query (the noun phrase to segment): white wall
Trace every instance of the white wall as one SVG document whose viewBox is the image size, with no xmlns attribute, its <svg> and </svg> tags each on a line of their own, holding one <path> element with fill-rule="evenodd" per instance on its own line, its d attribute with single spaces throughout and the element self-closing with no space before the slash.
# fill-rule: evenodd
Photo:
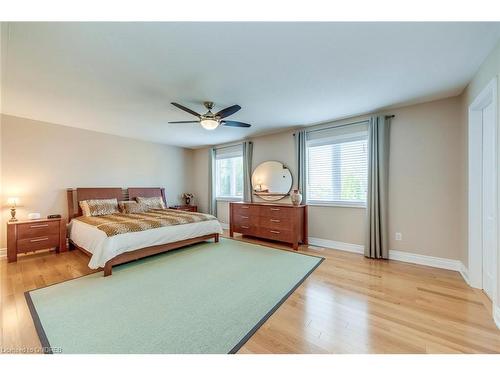
<svg viewBox="0 0 500 375">
<path fill-rule="evenodd" d="M 190 187 L 190 170 L 192 151 L 187 149 L 131 139 L 80 129 L 9 116 L 2 114 L 1 151 L 2 179 L 4 196 L 18 196 L 23 207 L 18 209 L 18 215 L 20 219 L 26 218 L 27 212 L 40 212 L 44 217 L 48 214 L 61 214 L 67 217 L 66 187 L 113 187 L 156 186 L 165 187 L 168 204 L 180 203 L 180 195 Z M 2 227 L 1 247 L 5 247 L 5 228 Z M 9 214 L 9 210 L 4 207 L 3 214 L 4 220 Z"/>
<path fill-rule="evenodd" d="M 500 94 L 500 42 L 499 42 L 496 47 L 482 64 L 480 68 L 464 91 L 462 105 L 462 120 L 465 125 L 463 130 L 464 132 L 464 136 L 467 140 L 468 107 L 477 96 L 494 77 L 497 77 L 497 92 Z M 496 250 L 498 255 L 497 276 L 497 287 L 496 306 L 494 309 L 495 318 L 498 326 L 500 327 L 500 248 Z M 468 250 L 467 247 L 462 251 L 461 258 L 462 261 L 467 267 L 468 263 Z M 497 149 L 500 149 L 500 132 L 497 132 L 499 137 L 497 140 Z M 500 95 L 498 97 L 497 107 L 500 112 Z M 496 118 L 498 124 L 497 129 L 500 129 L 500 116 Z M 500 153 L 499 156 L 498 162 L 500 166 Z M 466 210 L 466 215 L 468 214 Z"/>
</svg>

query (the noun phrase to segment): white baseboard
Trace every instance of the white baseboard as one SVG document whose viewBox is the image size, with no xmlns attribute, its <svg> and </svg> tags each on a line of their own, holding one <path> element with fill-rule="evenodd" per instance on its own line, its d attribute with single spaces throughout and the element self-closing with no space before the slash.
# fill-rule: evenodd
<svg viewBox="0 0 500 375">
<path fill-rule="evenodd" d="M 499 328 L 500 330 L 500 306 L 494 305 L 492 306 L 493 312 L 493 318 L 495 323 L 498 329 Z"/>
<path fill-rule="evenodd" d="M 460 269 L 459 271 L 461 275 L 467 284 L 472 287 L 468 274 L 469 274 L 468 268 L 461 262 L 460 263 Z"/>
<path fill-rule="evenodd" d="M 465 268 L 461 262 L 457 260 L 442 258 L 411 253 L 395 250 L 389 250 L 389 259 L 433 267 L 457 271 L 461 273 Z M 313 237 L 309 237 L 309 242 L 311 245 L 335 249 L 360 254 L 364 254 L 364 246 L 362 245 L 341 242 Z"/>
<path fill-rule="evenodd" d="M 427 266 L 444 269 L 456 271 L 460 272 L 462 263 L 460 261 L 446 258 L 442 258 L 430 256 L 411 253 L 395 250 L 389 250 L 389 259 Z"/>
<path fill-rule="evenodd" d="M 360 254 L 364 254 L 364 246 L 362 245 L 347 243 L 343 242 L 324 239 L 312 237 L 309 237 L 308 240 L 309 244 L 311 245 L 329 248 Z"/>
<path fill-rule="evenodd" d="M 8 258 L 7 257 L 7 249 L 5 248 L 0 248 L 0 260 Z"/>
</svg>

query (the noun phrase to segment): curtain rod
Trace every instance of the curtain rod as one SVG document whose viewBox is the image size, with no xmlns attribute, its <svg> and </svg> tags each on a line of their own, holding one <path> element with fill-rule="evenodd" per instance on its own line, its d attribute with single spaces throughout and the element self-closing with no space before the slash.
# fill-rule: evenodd
<svg viewBox="0 0 500 375">
<path fill-rule="evenodd" d="M 338 128 L 355 125 L 365 123 L 370 121 L 368 120 L 361 120 L 363 121 L 358 121 L 350 123 L 341 124 L 323 127 L 317 129 L 309 130 L 305 129 L 308 133 L 312 133 L 313 132 L 326 130 L 334 128 Z M 388 118 L 393 118 L 396 116 L 394 115 L 386 115 L 385 118 L 390 119 Z M 294 137 L 296 133 L 293 133 L 293 135 Z"/>
</svg>

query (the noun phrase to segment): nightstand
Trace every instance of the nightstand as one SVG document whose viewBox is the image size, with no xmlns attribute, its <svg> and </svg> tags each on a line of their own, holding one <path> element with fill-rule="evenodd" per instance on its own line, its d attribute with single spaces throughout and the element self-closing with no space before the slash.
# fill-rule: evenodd
<svg viewBox="0 0 500 375">
<path fill-rule="evenodd" d="M 22 253 L 26 253 L 44 249 L 56 248 L 56 253 L 66 251 L 66 220 L 59 218 L 55 219 L 43 219 L 24 221 L 7 222 L 7 250 L 8 262 L 13 262 L 17 261 L 17 254 Z"/>
<path fill-rule="evenodd" d="M 195 205 L 176 205 L 175 206 L 171 206 L 168 208 L 172 209 L 185 211 L 196 212 L 197 212 L 197 206 Z"/>
</svg>

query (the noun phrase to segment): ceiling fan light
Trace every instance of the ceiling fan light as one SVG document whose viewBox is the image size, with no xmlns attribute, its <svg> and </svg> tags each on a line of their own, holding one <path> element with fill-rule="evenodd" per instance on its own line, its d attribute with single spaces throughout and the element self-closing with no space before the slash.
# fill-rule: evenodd
<svg viewBox="0 0 500 375">
<path fill-rule="evenodd" d="M 216 120 L 212 119 L 202 119 L 200 122 L 201 126 L 206 129 L 209 130 L 213 130 L 217 128 L 219 124 L 220 123 Z"/>
</svg>

